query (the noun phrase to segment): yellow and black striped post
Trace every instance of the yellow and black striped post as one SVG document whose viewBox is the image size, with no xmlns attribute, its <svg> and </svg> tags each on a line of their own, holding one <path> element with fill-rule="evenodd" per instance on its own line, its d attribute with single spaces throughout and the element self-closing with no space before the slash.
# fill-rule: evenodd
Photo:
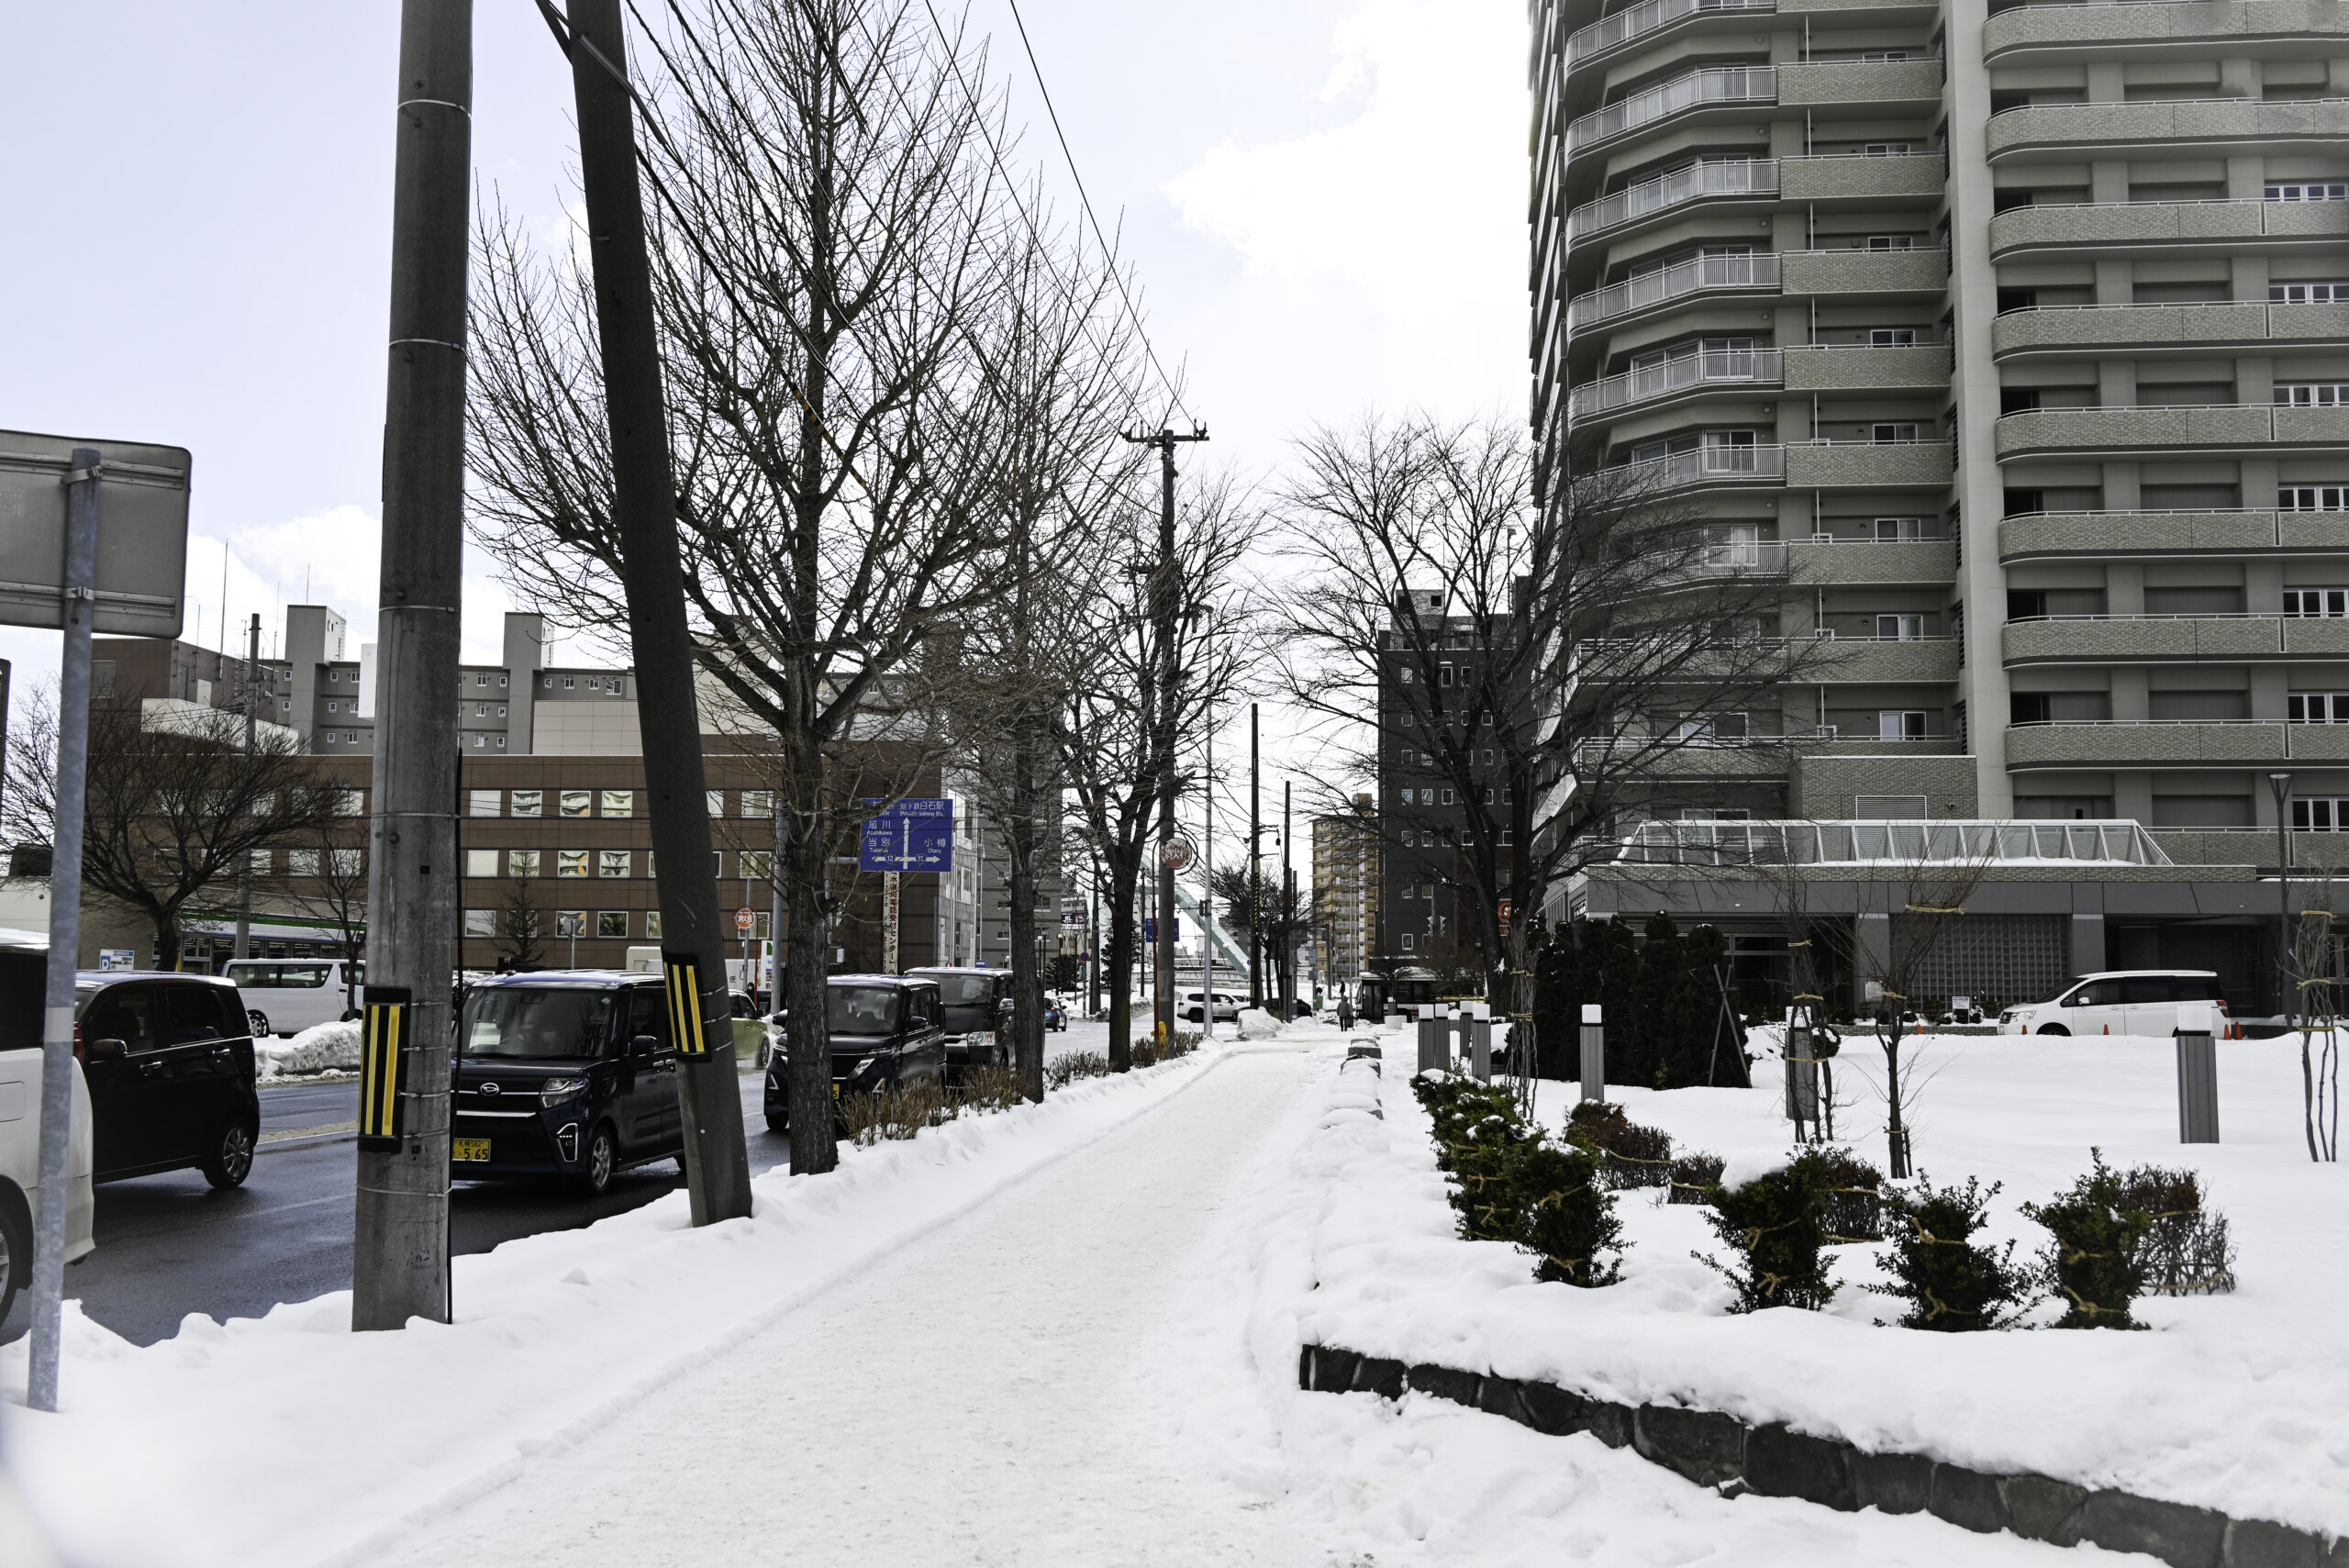
<svg viewBox="0 0 2349 1568">
<path fill-rule="evenodd" d="M 682 1056 L 700 1057 L 707 1051 L 698 983 L 698 963 L 693 953 L 663 951 L 662 957 L 671 1036 L 675 1049 Z"/>
<path fill-rule="evenodd" d="M 367 986 L 364 990 L 358 1140 L 360 1149 L 380 1152 L 398 1151 L 403 1142 L 406 1083 L 406 1051 L 411 994 L 406 988 Z"/>
</svg>

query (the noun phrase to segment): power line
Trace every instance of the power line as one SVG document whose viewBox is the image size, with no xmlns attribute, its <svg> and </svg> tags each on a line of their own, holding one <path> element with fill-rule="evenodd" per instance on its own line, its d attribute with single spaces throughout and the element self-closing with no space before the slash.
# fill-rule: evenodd
<svg viewBox="0 0 2349 1568">
<path fill-rule="evenodd" d="M 1080 198 L 1080 204 L 1107 259 L 1112 254 L 1077 167 L 1038 61 L 1017 0 L 1007 0 L 1060 148 Z M 1163 367 L 1122 276 L 1112 267 L 1112 275 L 1151 362 L 1177 409 L 1187 419 L 1198 423 L 1183 402 L 1179 389 Z"/>
</svg>

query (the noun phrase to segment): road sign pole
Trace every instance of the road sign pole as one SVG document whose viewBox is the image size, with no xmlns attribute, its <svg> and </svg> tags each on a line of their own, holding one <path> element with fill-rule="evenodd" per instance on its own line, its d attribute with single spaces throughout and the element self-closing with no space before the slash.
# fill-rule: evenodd
<svg viewBox="0 0 2349 1568">
<path fill-rule="evenodd" d="M 57 1410 L 73 1068 L 74 982 L 77 964 L 98 517 L 100 455 L 94 448 L 76 447 L 66 477 L 67 493 L 56 797 L 50 883 L 50 943 L 46 964 L 39 1202 L 33 1253 L 33 1316 L 27 1399 L 29 1408 Z"/>
<path fill-rule="evenodd" d="M 884 876 L 885 931 L 884 972 L 893 975 L 899 972 L 900 951 L 900 929 L 901 873 L 888 872 Z"/>
</svg>

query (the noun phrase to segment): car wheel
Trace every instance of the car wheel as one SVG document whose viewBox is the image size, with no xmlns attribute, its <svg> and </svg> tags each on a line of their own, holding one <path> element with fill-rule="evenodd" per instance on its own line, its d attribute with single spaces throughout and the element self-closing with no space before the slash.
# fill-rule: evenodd
<svg viewBox="0 0 2349 1568">
<path fill-rule="evenodd" d="M 764 1118 L 769 1133 L 780 1136 L 787 1136 L 789 1127 L 787 1116 L 769 1115 Z"/>
<path fill-rule="evenodd" d="M 247 1020 L 251 1035 L 257 1039 L 269 1037 L 271 1031 L 268 1018 L 264 1013 L 257 1009 L 253 1009 L 247 1012 Z"/>
<path fill-rule="evenodd" d="M 17 1215 L 14 1204 L 0 1204 L 0 1320 L 5 1320 L 12 1308 L 20 1278 L 30 1276 L 31 1243 L 28 1223 Z"/>
<path fill-rule="evenodd" d="M 357 1021 L 361 1021 L 363 1016 L 360 1009 L 347 1008 L 341 1014 L 340 1021 L 346 1023 Z"/>
<path fill-rule="evenodd" d="M 616 1140 L 610 1124 L 599 1124 L 592 1134 L 586 1155 L 585 1167 L 574 1179 L 580 1190 L 587 1196 L 599 1196 L 608 1188 L 617 1165 L 617 1149 Z"/>
<path fill-rule="evenodd" d="M 241 1186 L 250 1173 L 255 1149 L 255 1129 L 239 1120 L 226 1126 L 200 1167 L 209 1184 L 217 1189 L 228 1190 Z"/>
<path fill-rule="evenodd" d="M 2070 1032 L 2064 1025 L 2051 1024 L 2041 1027 L 2037 1033 L 2044 1036 L 2068 1037 Z"/>
</svg>

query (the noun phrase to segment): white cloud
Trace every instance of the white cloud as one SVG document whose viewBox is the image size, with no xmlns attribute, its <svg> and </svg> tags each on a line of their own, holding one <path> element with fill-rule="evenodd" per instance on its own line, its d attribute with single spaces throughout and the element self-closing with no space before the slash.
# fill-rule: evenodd
<svg viewBox="0 0 2349 1568">
<path fill-rule="evenodd" d="M 1386 330 L 1516 370 L 1523 331 L 1526 95 L 1522 6 L 1488 0 L 1370 0 L 1336 28 L 1336 56 L 1320 97 L 1345 117 L 1286 139 L 1216 147 L 1165 187 L 1186 226 L 1240 252 L 1252 277 L 1286 295 L 1297 284 L 1338 291 L 1319 306 L 1371 310 Z"/>
</svg>

